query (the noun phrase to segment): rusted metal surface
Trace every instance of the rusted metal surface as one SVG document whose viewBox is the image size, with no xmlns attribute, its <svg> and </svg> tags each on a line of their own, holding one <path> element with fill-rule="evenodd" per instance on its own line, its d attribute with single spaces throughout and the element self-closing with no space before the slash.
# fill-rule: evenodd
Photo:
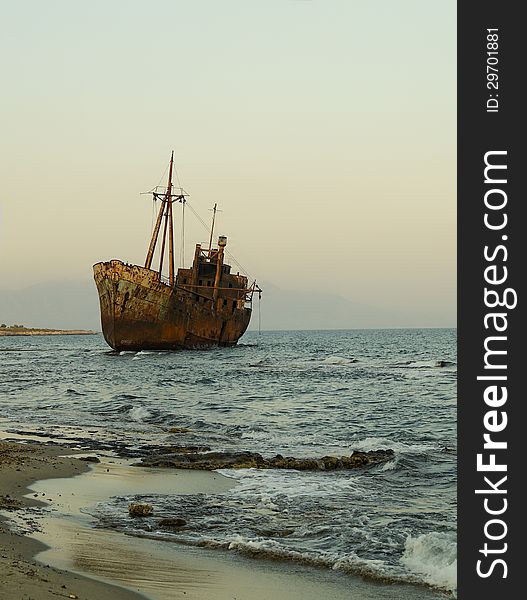
<svg viewBox="0 0 527 600">
<path fill-rule="evenodd" d="M 226 346 L 235 345 L 248 326 L 252 308 L 246 307 L 247 295 L 251 293 L 251 288 L 247 288 L 247 277 L 230 274 L 230 266 L 223 264 L 217 269 L 216 260 L 205 259 L 197 248 L 195 256 L 197 263 L 190 269 L 179 269 L 174 287 L 161 282 L 158 272 L 136 265 L 128 265 L 118 260 L 94 264 L 94 275 L 99 294 L 103 334 L 108 344 L 116 350 L 171 349 L 204 347 L 218 345 Z M 192 289 L 193 272 L 197 280 L 195 285 L 199 287 L 199 291 Z M 215 287 L 217 271 L 219 272 L 217 288 Z"/>
<path fill-rule="evenodd" d="M 222 245 L 218 250 L 216 261 L 216 269 L 214 282 L 213 299 L 213 304 L 217 303 L 219 292 L 219 287 L 221 279 L 222 274 L 223 262 L 223 254 L 224 254 Z"/>
<path fill-rule="evenodd" d="M 250 321 L 253 294 L 260 291 L 255 282 L 249 289 L 247 277 L 230 273 L 231 267 L 223 262 L 227 237 L 219 236 L 217 249 L 211 248 L 217 207 L 215 203 L 208 251 L 203 251 L 201 245 L 197 244 L 191 269 L 180 269 L 174 277 L 173 202 L 182 202 L 184 207 L 187 195 L 181 187 L 178 193 L 172 193 L 173 155 L 172 151 L 167 186 L 161 192 L 157 186 L 152 192 L 154 200 L 160 200 L 161 204 L 147 254 L 145 266 L 129 265 L 117 260 L 95 264 L 93 268 L 100 301 L 102 329 L 107 343 L 116 350 L 167 349 L 190 348 L 218 345 L 234 345 L 245 331 Z M 163 230 L 159 253 L 159 271 L 151 269 L 162 224 Z M 162 276 L 168 231 L 168 281 Z"/>
</svg>

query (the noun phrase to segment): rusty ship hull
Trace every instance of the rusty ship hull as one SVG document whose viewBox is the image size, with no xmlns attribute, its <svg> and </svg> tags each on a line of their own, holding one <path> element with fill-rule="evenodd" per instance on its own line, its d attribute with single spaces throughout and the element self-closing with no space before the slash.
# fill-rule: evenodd
<svg viewBox="0 0 527 600">
<path fill-rule="evenodd" d="M 200 284 L 170 286 L 162 281 L 158 272 L 136 265 L 128 265 L 118 260 L 94 264 L 94 276 L 99 295 L 102 329 L 105 340 L 114 350 L 173 350 L 189 348 L 203 348 L 215 346 L 233 346 L 247 329 L 251 315 L 251 309 L 245 306 L 245 295 L 229 287 L 217 299 L 213 298 L 213 286 Z M 180 269 L 177 276 L 188 282 L 192 276 L 192 269 Z"/>
<path fill-rule="evenodd" d="M 116 350 L 171 350 L 217 346 L 233 346 L 247 329 L 251 316 L 253 294 L 262 292 L 255 282 L 249 288 L 247 276 L 231 273 L 231 266 L 224 262 L 227 238 L 221 234 L 217 240 L 217 247 L 212 247 L 217 204 L 214 205 L 208 249 L 196 243 L 192 267 L 175 269 L 174 250 L 174 227 L 173 204 L 182 206 L 182 223 L 184 227 L 184 211 L 188 196 L 182 188 L 174 188 L 172 181 L 174 153 L 172 151 L 166 188 L 155 187 L 152 191 L 153 200 L 160 205 L 144 266 L 133 265 L 117 260 L 96 263 L 93 267 L 95 281 L 99 295 L 102 329 L 106 342 Z M 158 251 L 159 269 L 152 268 L 156 246 Z M 168 277 L 162 275 L 166 258 L 168 265 Z M 184 263 L 184 232 L 183 228 L 181 254 Z"/>
</svg>

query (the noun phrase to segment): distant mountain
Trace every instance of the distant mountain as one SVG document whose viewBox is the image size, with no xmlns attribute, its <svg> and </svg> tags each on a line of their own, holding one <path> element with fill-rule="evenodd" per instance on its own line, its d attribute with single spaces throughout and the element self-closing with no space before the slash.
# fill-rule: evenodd
<svg viewBox="0 0 527 600">
<path fill-rule="evenodd" d="M 335 295 L 307 290 L 283 290 L 270 283 L 264 283 L 261 304 L 261 322 L 263 330 L 385 328 L 398 327 L 453 326 L 452 322 L 442 322 L 430 315 L 403 314 L 359 303 Z M 32 327 L 72 329 L 100 329 L 99 302 L 95 285 L 92 281 L 76 282 L 61 281 L 37 284 L 20 290 L 0 290 L 0 323 L 12 324 L 17 323 Z M 258 298 L 254 302 L 250 330 L 258 329 Z"/>
<path fill-rule="evenodd" d="M 99 304 L 97 291 L 94 283 L 90 281 L 78 282 L 59 281 L 36 284 L 26 288 L 17 290 L 0 289 L 0 323 L 10 324 L 17 323 L 32 327 L 39 327 L 65 329 L 91 329 L 100 330 Z"/>
<path fill-rule="evenodd" d="M 261 317 L 262 329 L 290 330 L 295 329 L 348 329 L 373 328 L 412 327 L 412 318 L 408 315 L 403 315 L 396 312 L 353 301 L 333 294 L 306 290 L 293 291 L 281 289 L 269 283 L 262 283 L 263 292 L 261 303 Z M 253 306 L 253 315 L 250 329 L 258 328 L 258 300 L 256 299 Z"/>
</svg>

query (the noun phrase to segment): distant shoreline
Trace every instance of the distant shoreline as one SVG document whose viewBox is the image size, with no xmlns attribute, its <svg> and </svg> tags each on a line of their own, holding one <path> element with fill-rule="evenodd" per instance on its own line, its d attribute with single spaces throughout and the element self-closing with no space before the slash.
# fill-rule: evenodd
<svg viewBox="0 0 527 600">
<path fill-rule="evenodd" d="M 32 336 L 55 335 L 95 335 L 99 332 L 92 330 L 70 330 L 48 329 L 42 328 L 8 327 L 6 328 L 0 328 L 0 336 Z"/>
</svg>

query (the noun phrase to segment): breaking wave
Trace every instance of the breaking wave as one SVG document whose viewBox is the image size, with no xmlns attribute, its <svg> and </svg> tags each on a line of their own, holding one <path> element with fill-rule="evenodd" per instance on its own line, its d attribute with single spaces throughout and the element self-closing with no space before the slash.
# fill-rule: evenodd
<svg viewBox="0 0 527 600">
<path fill-rule="evenodd" d="M 424 581 L 430 585 L 442 588 L 455 593 L 457 586 L 457 554 L 456 539 L 454 534 L 433 532 L 415 537 L 409 536 L 406 541 L 401 563 L 411 571 L 423 577 Z"/>
<path fill-rule="evenodd" d="M 427 360 L 425 361 L 408 361 L 400 366 L 408 368 L 418 369 L 437 368 L 443 368 L 452 367 L 456 366 L 456 363 L 446 360 Z"/>
<path fill-rule="evenodd" d="M 420 453 L 424 453 L 437 449 L 436 445 L 427 443 L 409 444 L 393 440 L 388 438 L 374 437 L 369 437 L 361 440 L 351 442 L 350 446 L 353 450 L 368 451 L 382 449 L 392 449 L 397 454 Z"/>
<path fill-rule="evenodd" d="M 128 413 L 131 419 L 136 422 L 143 422 L 153 416 L 150 411 L 144 407 L 141 406 L 130 409 Z"/>
<path fill-rule="evenodd" d="M 289 561 L 317 567 L 327 568 L 374 581 L 388 584 L 401 583 L 408 583 L 428 586 L 451 594 L 455 598 L 457 586 L 456 580 L 457 558 L 450 564 L 448 555 L 444 558 L 445 566 L 435 567 L 427 562 L 428 558 L 424 555 L 414 561 L 404 556 L 400 561 L 411 571 L 406 573 L 380 559 L 371 559 L 363 558 L 352 552 L 341 554 L 330 552 L 303 552 L 288 548 L 276 540 L 265 538 L 250 538 L 237 534 L 232 535 L 225 539 L 207 538 L 182 539 L 169 533 L 161 532 L 147 532 L 131 531 L 127 533 L 132 536 L 185 544 L 193 546 L 233 551 L 254 558 Z M 427 534 L 426 537 L 440 534 Z"/>
<path fill-rule="evenodd" d="M 352 364 L 357 362 L 359 361 L 355 358 L 348 358 L 337 356 L 330 356 L 328 357 L 322 361 L 323 364 L 336 365 L 345 365 Z"/>
<path fill-rule="evenodd" d="M 386 564 L 382 560 L 368 559 L 362 559 L 353 552 L 343 555 L 331 552 L 316 553 L 310 552 L 302 552 L 286 548 L 276 540 L 261 538 L 247 538 L 241 535 L 234 535 L 227 539 L 222 541 L 210 539 L 199 543 L 200 546 L 217 547 L 237 551 L 249 555 L 275 559 L 290 560 L 307 564 L 324 567 L 349 573 L 362 575 L 373 579 L 393 582 L 406 580 L 403 576 L 398 575 Z"/>
</svg>

